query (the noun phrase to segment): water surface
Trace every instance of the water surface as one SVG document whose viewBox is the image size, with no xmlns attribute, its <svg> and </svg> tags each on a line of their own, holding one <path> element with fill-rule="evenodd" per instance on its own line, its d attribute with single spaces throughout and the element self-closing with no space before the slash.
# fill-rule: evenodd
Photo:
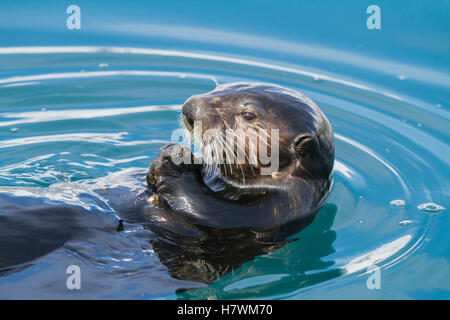
<svg viewBox="0 0 450 320">
<path fill-rule="evenodd" d="M 86 19 L 85 28 L 71 38 L 57 22 L 45 22 L 37 32 L 28 19 L 19 27 L 10 16 L 27 14 L 8 1 L 9 19 L 1 19 L 0 78 L 0 191 L 3 203 L 44 201 L 48 204 L 66 203 L 88 209 L 90 214 L 81 216 L 73 212 L 57 211 L 42 218 L 23 214 L 13 217 L 0 210 L 0 224 L 11 240 L 0 245 L 14 263 L 0 269 L 0 298 L 136 298 L 164 299 L 249 298 L 287 299 L 326 298 L 449 298 L 449 190 L 449 69 L 445 44 L 426 36 L 424 41 L 435 46 L 421 55 L 414 51 L 403 59 L 402 53 L 415 45 L 402 41 L 395 45 L 395 36 L 386 32 L 378 34 L 375 44 L 392 43 L 382 55 L 352 48 L 352 40 L 370 46 L 366 30 L 351 36 L 339 36 L 340 44 L 316 39 L 331 27 L 317 28 L 299 40 L 292 28 L 280 29 L 281 21 L 265 35 L 237 18 L 235 30 L 211 22 L 214 28 L 190 20 L 192 9 L 211 14 L 212 7 L 190 7 L 176 25 L 185 24 L 181 29 L 155 19 L 153 24 L 137 12 L 146 5 L 136 1 L 126 12 L 135 14 L 136 20 L 117 18 L 113 24 L 101 19 L 107 13 L 120 16 L 114 1 L 108 9 L 96 11 L 97 21 Z M 120 217 L 92 187 L 111 186 L 136 190 L 144 188 L 145 171 L 158 149 L 178 126 L 177 117 L 182 104 L 189 96 L 211 90 L 219 83 L 232 81 L 259 81 L 273 83 L 300 91 L 314 100 L 329 118 L 335 132 L 336 154 L 333 191 L 311 225 L 292 237 L 297 240 L 270 254 L 258 256 L 210 285 L 173 279 L 149 243 L 151 232 L 142 223 L 126 222 L 124 232 L 114 232 Z M 65 269 L 72 264 L 80 265 L 83 276 L 82 290 L 67 290 Z M 369 290 L 366 285 L 370 265 L 381 267 L 381 290 Z M 286 18 L 285 27 L 294 24 L 295 17 L 277 9 L 273 15 Z M 258 15 L 252 21 L 268 13 L 269 7 L 263 4 L 259 12 L 247 7 L 242 11 Z M 423 27 L 423 34 L 445 37 L 441 31 Z M 432 11 L 438 22 L 442 21 L 437 4 Z M 46 14 L 57 17 L 59 7 L 53 8 Z M 181 293 L 175 293 L 180 288 L 199 288 Z M 81 8 L 94 10 L 93 6 L 82 2 Z M 171 21 L 162 4 L 158 9 Z M 398 21 L 397 32 L 407 34 Z M 419 14 L 413 9 L 407 16 L 415 17 Z M 219 15 L 229 17 L 226 7 Z M 355 7 L 346 14 L 352 19 Z M 24 261 L 24 249 L 30 258 Z M 36 240 L 43 244 L 36 250 Z"/>
</svg>

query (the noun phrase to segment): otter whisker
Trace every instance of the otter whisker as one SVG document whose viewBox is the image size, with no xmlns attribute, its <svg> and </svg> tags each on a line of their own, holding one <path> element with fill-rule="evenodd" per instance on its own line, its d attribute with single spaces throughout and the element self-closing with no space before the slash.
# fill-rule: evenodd
<svg viewBox="0 0 450 320">
<path fill-rule="evenodd" d="M 226 129 L 230 129 L 229 134 L 230 132 L 234 135 L 231 136 L 231 138 L 237 137 L 234 131 L 227 121 L 226 120 L 221 112 L 218 111 L 219 116 L 223 123 L 226 128 Z M 225 146 L 229 152 L 230 152 L 237 157 L 235 153 L 235 149 L 234 151 L 231 146 L 230 147 L 231 141 L 228 139 L 227 138 L 225 143 L 222 138 L 222 141 Z M 243 152 L 244 156 L 248 159 L 244 148 Z M 232 166 L 230 162 L 229 164 L 231 173 L 232 173 Z M 241 167 L 242 174 L 244 175 L 244 174 Z M 234 147 L 234 142 L 233 145 Z"/>
<path fill-rule="evenodd" d="M 244 155 L 245 159 L 248 163 L 251 170 L 254 176 L 255 175 L 256 177 L 256 173 L 254 171 L 252 166 L 251 166 L 249 157 L 245 149 L 246 144 L 245 143 L 245 138 L 243 139 L 237 135 L 233 132 L 233 139 L 234 137 L 240 141 L 245 145 L 243 146 L 238 143 L 237 146 L 237 148 L 241 148 L 240 150 Z"/>
<path fill-rule="evenodd" d="M 219 165 L 220 168 L 220 161 L 219 157 L 223 157 L 223 152 L 222 148 L 221 148 L 218 140 L 220 139 L 220 135 L 216 136 L 216 139 L 214 139 L 213 143 L 215 151 L 216 151 L 216 155 L 219 161 L 218 165 Z M 223 165 L 225 177 L 227 177 L 227 173 L 226 166 L 225 164 Z M 224 145 L 222 144 L 221 144 L 222 146 Z"/>
<path fill-rule="evenodd" d="M 217 138 L 220 144 L 227 150 L 231 152 L 234 152 L 231 148 L 223 138 L 223 134 L 219 135 L 218 134 Z M 230 173 L 232 174 L 232 167 L 231 163 L 228 163 L 228 165 L 230 169 Z M 224 163 L 224 167 L 226 171 L 226 166 L 227 164 L 225 159 Z"/>
</svg>

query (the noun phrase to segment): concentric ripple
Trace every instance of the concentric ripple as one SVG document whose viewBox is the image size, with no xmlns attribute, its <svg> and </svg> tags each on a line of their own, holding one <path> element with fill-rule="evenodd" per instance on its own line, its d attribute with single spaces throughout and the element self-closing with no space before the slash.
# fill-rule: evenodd
<svg viewBox="0 0 450 320">
<path fill-rule="evenodd" d="M 333 191 L 312 224 L 294 236 L 297 240 L 270 254 L 257 257 L 209 286 L 177 294 L 182 298 L 292 298 L 313 297 L 335 287 L 356 286 L 355 292 L 367 292 L 365 281 L 369 266 L 376 265 L 389 276 L 391 269 L 410 270 L 411 264 L 439 230 L 440 219 L 447 215 L 449 192 L 448 169 L 450 160 L 448 114 L 444 105 L 437 107 L 425 99 L 361 80 L 308 70 L 294 65 L 278 65 L 272 62 L 233 57 L 151 49 L 112 47 L 14 47 L 0 50 L 0 192 L 14 196 L 48 197 L 50 187 L 62 194 L 58 201 L 64 201 L 64 196 L 89 207 L 95 197 L 96 208 L 113 218 L 115 213 L 95 192 L 92 185 L 108 184 L 129 168 L 140 168 L 143 173 L 161 144 L 170 140 L 171 132 L 178 127 L 177 117 L 182 103 L 191 95 L 211 90 L 219 83 L 238 81 L 271 82 L 300 91 L 314 100 L 329 118 L 335 132 L 336 154 Z M 91 270 L 90 284 L 100 289 L 87 295 L 99 297 L 176 298 L 175 288 L 200 286 L 171 279 L 144 239 L 144 226 L 137 224 L 130 227 L 125 235 L 109 235 L 107 244 L 102 237 L 69 241 L 15 271 L 0 278 L 0 295 L 10 297 L 28 292 L 33 297 L 39 285 L 47 285 L 49 297 L 61 295 L 48 273 L 59 269 L 65 256 Z M 110 290 L 106 283 L 114 283 L 114 290 Z M 32 281 L 40 274 L 42 280 Z"/>
</svg>

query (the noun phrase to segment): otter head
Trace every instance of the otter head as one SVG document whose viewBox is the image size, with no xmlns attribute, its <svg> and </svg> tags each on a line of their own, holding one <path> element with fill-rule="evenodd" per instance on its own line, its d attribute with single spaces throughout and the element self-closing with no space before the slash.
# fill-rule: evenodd
<svg viewBox="0 0 450 320">
<path fill-rule="evenodd" d="M 282 187 L 289 179 L 297 178 L 329 183 L 333 166 L 334 156 L 333 134 L 329 122 L 317 106 L 308 98 L 296 92 L 275 85 L 259 83 L 232 83 L 219 86 L 211 92 L 191 97 L 184 104 L 182 109 L 184 123 L 202 145 L 203 161 L 203 179 L 208 186 L 215 191 L 221 191 L 230 186 L 247 190 L 246 193 L 257 194 L 264 189 Z"/>
</svg>

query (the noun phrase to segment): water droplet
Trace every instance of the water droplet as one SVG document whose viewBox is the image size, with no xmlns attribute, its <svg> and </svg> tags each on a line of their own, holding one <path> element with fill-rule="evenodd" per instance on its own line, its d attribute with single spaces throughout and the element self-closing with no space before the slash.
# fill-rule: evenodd
<svg viewBox="0 0 450 320">
<path fill-rule="evenodd" d="M 20 129 L 16 128 L 11 128 L 10 131 L 12 132 L 16 132 Z"/>
<path fill-rule="evenodd" d="M 364 224 L 364 220 L 359 220 L 359 222 L 360 224 Z"/>
<path fill-rule="evenodd" d="M 407 78 L 403 75 L 399 75 L 397 78 L 400 80 L 404 80 Z"/>
<path fill-rule="evenodd" d="M 418 128 L 419 127 L 422 127 L 422 123 L 418 122 L 420 123 L 417 123 Z"/>
<path fill-rule="evenodd" d="M 109 67 L 109 64 L 107 63 L 101 63 L 97 66 L 100 68 L 105 68 Z"/>
<path fill-rule="evenodd" d="M 359 199 L 363 199 L 363 196 L 359 196 Z"/>
<path fill-rule="evenodd" d="M 392 200 L 390 203 L 391 206 L 400 207 L 404 207 L 406 203 L 405 202 L 404 200 L 398 199 L 396 200 Z"/>
<path fill-rule="evenodd" d="M 408 226 L 413 222 L 410 220 L 403 220 L 398 223 L 400 226 Z"/>
<path fill-rule="evenodd" d="M 430 202 L 431 203 L 426 203 L 422 204 L 417 207 L 420 211 L 433 213 L 445 210 L 445 208 L 437 204 Z"/>
</svg>

